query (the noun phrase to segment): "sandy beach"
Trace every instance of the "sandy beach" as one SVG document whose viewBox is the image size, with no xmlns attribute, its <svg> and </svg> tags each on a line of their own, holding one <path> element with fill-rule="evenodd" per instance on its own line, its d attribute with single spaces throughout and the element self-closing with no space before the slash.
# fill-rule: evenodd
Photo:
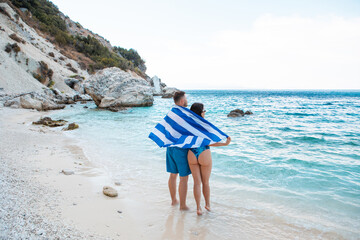
<svg viewBox="0 0 360 240">
<path fill-rule="evenodd" d="M 69 139 L 61 132 L 61 128 L 54 129 L 32 125 L 32 121 L 36 121 L 47 113 L 30 110 L 2 108 L 0 112 L 1 119 L 0 134 L 1 170 L 0 181 L 1 188 L 0 195 L 1 206 L 0 211 L 0 239 L 63 239 L 67 238 L 76 239 L 159 239 L 163 227 L 142 216 L 154 216 L 144 201 L 137 201 L 128 196 L 122 194 L 122 186 L 116 186 L 105 170 L 89 161 L 73 139 Z M 106 185 L 114 187 L 120 194 L 117 198 L 111 198 L 103 195 L 102 188 Z M 75 175 L 65 175 L 60 172 L 64 169 L 74 170 Z"/>
</svg>

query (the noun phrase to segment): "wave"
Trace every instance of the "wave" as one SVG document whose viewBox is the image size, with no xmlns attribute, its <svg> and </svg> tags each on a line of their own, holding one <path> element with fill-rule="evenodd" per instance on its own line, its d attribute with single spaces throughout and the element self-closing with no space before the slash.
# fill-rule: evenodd
<svg viewBox="0 0 360 240">
<path fill-rule="evenodd" d="M 296 116 L 317 116 L 317 114 L 309 113 L 285 113 L 285 115 Z"/>
<path fill-rule="evenodd" d="M 288 127 L 279 127 L 281 128 L 276 128 L 278 129 L 285 132 L 301 132 L 302 130 L 295 129 Z"/>
<path fill-rule="evenodd" d="M 311 143 L 323 143 L 327 141 L 323 138 L 320 138 L 308 136 L 302 136 L 300 137 L 293 137 L 292 140 L 297 141 Z"/>
<path fill-rule="evenodd" d="M 291 165 L 300 165 L 306 167 L 312 167 L 316 166 L 317 168 L 324 167 L 326 166 L 323 164 L 322 164 L 315 162 L 310 162 L 308 161 L 295 158 L 290 158 L 292 159 L 288 159 L 286 162 Z"/>
<path fill-rule="evenodd" d="M 269 141 L 271 142 L 267 142 L 266 144 L 272 146 L 270 147 L 280 148 L 285 146 L 283 144 L 276 141 Z"/>
<path fill-rule="evenodd" d="M 354 141 L 350 141 L 348 142 L 344 142 L 343 145 L 357 146 L 360 146 L 360 144 L 358 143 L 352 142 Z"/>
</svg>

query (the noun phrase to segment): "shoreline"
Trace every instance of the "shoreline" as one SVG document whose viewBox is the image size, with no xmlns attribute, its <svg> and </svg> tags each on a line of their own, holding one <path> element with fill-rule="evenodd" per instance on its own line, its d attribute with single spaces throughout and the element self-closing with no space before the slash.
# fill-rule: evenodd
<svg viewBox="0 0 360 240">
<path fill-rule="evenodd" d="M 214 211 L 197 218 L 192 193 L 192 180 L 190 176 L 188 188 L 188 204 L 191 210 L 187 212 L 179 211 L 178 207 L 171 207 L 165 182 L 162 186 L 144 185 L 144 179 L 128 178 L 115 179 L 106 166 L 102 166 L 96 157 L 86 155 L 86 149 L 74 135 L 68 136 L 61 131 L 62 127 L 54 128 L 32 125 L 32 121 L 36 121 L 43 116 L 50 116 L 57 111 L 39 112 L 35 110 L 0 108 L 0 154 L 1 165 L 0 186 L 3 190 L 0 194 L 0 239 L 37 238 L 61 239 L 65 238 L 78 239 L 217 239 L 232 239 L 234 235 L 242 239 L 287 239 L 291 238 L 306 239 L 344 239 L 342 235 L 332 231 L 326 231 L 285 221 L 281 218 L 264 212 L 239 207 L 231 209 L 216 201 L 216 187 L 214 183 Z M 120 195 L 115 198 L 110 198 L 102 194 L 102 186 L 110 186 L 116 189 Z M 167 179 L 167 174 L 161 169 L 152 169 L 156 174 L 160 174 L 162 179 Z M 67 176 L 60 172 L 64 169 L 74 170 L 76 174 Z M 220 222 L 231 223 L 223 233 Z M 121 186 L 115 186 L 115 180 L 121 180 Z M 236 209 L 236 217 L 232 212 Z M 154 178 L 150 176 L 148 182 Z"/>
</svg>

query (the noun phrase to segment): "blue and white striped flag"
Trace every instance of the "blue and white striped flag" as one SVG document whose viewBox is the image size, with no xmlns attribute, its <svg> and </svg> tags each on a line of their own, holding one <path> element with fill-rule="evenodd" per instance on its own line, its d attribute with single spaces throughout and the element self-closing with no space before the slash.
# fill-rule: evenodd
<svg viewBox="0 0 360 240">
<path fill-rule="evenodd" d="M 228 136 L 212 124 L 206 120 L 185 107 L 175 106 L 171 110 L 160 123 L 156 125 L 153 131 L 149 134 L 149 138 L 153 140 L 159 147 L 168 147 L 191 148 L 203 147 L 226 139 Z"/>
</svg>

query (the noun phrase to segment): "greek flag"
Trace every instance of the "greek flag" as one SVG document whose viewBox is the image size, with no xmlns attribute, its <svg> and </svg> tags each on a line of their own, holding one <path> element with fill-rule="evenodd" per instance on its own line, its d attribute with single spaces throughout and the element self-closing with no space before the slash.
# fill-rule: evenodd
<svg viewBox="0 0 360 240">
<path fill-rule="evenodd" d="M 171 110 L 160 123 L 156 125 L 153 131 L 149 134 L 149 138 L 153 140 L 159 147 L 168 147 L 191 148 L 203 147 L 220 141 L 227 138 L 228 136 L 212 124 L 206 120 L 185 107 L 175 106 Z"/>
</svg>

